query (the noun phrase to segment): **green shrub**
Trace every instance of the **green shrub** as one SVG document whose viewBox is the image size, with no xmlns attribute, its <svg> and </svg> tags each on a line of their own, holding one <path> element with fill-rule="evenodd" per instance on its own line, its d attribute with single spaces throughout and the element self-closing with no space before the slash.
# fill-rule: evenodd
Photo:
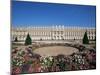
<svg viewBox="0 0 100 75">
<path fill-rule="evenodd" d="M 83 39 L 83 44 L 89 44 L 88 35 L 87 37 L 87 32 L 85 32 Z"/>
<path fill-rule="evenodd" d="M 14 41 L 17 42 L 18 42 L 17 36 Z"/>
<path fill-rule="evenodd" d="M 32 40 L 29 34 L 28 32 L 28 34 L 25 41 L 25 45 L 31 45 L 32 44 Z"/>
</svg>

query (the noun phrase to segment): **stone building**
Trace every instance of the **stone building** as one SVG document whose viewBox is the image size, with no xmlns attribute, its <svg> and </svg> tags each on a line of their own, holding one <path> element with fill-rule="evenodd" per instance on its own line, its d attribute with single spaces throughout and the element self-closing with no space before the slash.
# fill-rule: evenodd
<svg viewBox="0 0 100 75">
<path fill-rule="evenodd" d="M 60 26 L 55 26 L 41 27 L 31 27 L 33 26 L 29 27 L 13 27 L 12 30 L 12 38 L 11 36 L 12 40 L 13 41 L 14 41 L 16 37 L 17 37 L 19 41 L 25 41 L 27 34 L 29 33 L 31 37 L 32 41 L 36 41 L 39 40 L 37 41 L 42 40 L 65 40 L 69 41 L 74 40 L 82 40 L 85 32 L 87 32 L 88 38 L 90 40 L 94 40 L 96 35 L 96 31 L 95 28 L 81 27 L 66 27 L 62 26 L 58 25 Z"/>
</svg>

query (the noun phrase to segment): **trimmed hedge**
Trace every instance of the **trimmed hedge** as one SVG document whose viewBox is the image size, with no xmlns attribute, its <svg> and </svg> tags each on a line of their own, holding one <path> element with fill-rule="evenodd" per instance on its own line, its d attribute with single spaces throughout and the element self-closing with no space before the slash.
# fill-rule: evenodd
<svg viewBox="0 0 100 75">
<path fill-rule="evenodd" d="M 28 32 L 25 42 L 25 45 L 31 45 L 32 44 L 32 40 Z"/>
</svg>

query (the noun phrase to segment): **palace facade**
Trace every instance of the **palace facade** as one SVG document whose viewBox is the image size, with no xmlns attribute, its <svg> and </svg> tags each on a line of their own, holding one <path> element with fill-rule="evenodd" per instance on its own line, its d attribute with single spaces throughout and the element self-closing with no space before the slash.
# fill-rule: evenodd
<svg viewBox="0 0 100 75">
<path fill-rule="evenodd" d="M 17 36 L 17 39 L 20 41 L 25 41 L 27 34 L 28 34 L 28 32 L 31 37 L 32 41 L 43 40 L 82 40 L 84 36 L 84 33 L 87 32 L 88 39 L 90 40 L 94 40 L 96 35 L 96 29 L 94 28 L 78 27 L 66 27 L 62 26 L 58 25 L 60 26 L 53 26 L 49 27 L 51 26 L 47 27 L 13 27 L 12 30 L 12 38 L 11 36 L 13 42 Z"/>
</svg>

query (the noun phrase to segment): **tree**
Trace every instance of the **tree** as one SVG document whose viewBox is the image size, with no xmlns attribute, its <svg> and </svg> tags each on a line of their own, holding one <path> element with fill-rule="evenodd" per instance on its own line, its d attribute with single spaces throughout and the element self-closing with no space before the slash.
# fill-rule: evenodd
<svg viewBox="0 0 100 75">
<path fill-rule="evenodd" d="M 25 45 L 31 45 L 32 44 L 32 40 L 28 32 L 25 42 Z"/>
<path fill-rule="evenodd" d="M 17 42 L 18 42 L 17 36 L 14 41 Z"/>
<path fill-rule="evenodd" d="M 96 35 L 94 40 L 95 42 L 96 40 Z"/>
<path fill-rule="evenodd" d="M 75 38 L 74 39 L 75 41 Z"/>
<path fill-rule="evenodd" d="M 87 32 L 85 32 L 83 39 L 83 44 L 89 44 L 89 41 L 87 36 Z"/>
</svg>

